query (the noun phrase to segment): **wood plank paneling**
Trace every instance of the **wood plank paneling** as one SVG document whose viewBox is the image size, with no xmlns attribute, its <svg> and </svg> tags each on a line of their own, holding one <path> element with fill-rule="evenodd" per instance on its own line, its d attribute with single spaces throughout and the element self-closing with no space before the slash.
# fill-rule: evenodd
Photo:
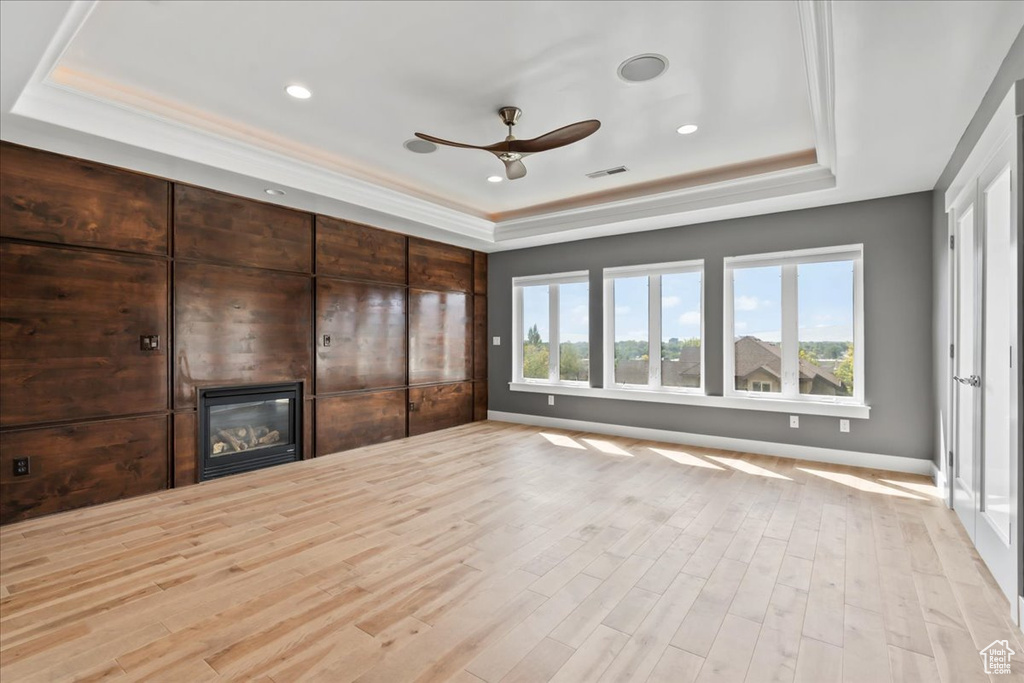
<svg viewBox="0 0 1024 683">
<path fill-rule="evenodd" d="M 316 220 L 316 260 L 317 274 L 394 284 L 406 284 L 406 236 L 338 219 L 317 215 Z"/>
<path fill-rule="evenodd" d="M 169 182 L 163 180 L 82 160 L 3 143 L 0 156 L 0 236 L 162 255 L 167 254 Z"/>
<path fill-rule="evenodd" d="M 472 378 L 472 295 L 452 292 L 446 293 L 409 289 L 409 385 L 458 381 Z"/>
<path fill-rule="evenodd" d="M 315 431 L 315 400 L 311 397 L 304 400 L 303 413 L 303 432 L 302 459 L 310 459 L 314 457 L 316 436 Z"/>
<path fill-rule="evenodd" d="M 159 416 L 89 423 L 5 433 L 0 445 L 0 520 L 4 523 L 142 494 L 166 488 L 168 480 L 167 463 L 167 416 Z M 16 478 L 12 476 L 13 458 L 30 456 L 30 475 Z"/>
<path fill-rule="evenodd" d="M 477 380 L 486 380 L 488 375 L 488 338 L 487 315 L 487 296 L 477 295 L 474 298 L 473 333 L 473 378 Z"/>
<path fill-rule="evenodd" d="M 174 256 L 220 263 L 302 272 L 311 272 L 312 218 L 310 214 L 191 186 L 176 184 L 174 190 Z"/>
<path fill-rule="evenodd" d="M 409 286 L 439 291 L 455 291 L 472 292 L 474 279 L 473 252 L 460 247 L 409 237 Z"/>
<path fill-rule="evenodd" d="M 367 445 L 403 438 L 406 434 L 406 389 L 353 394 L 317 399 L 317 455 L 321 456 Z"/>
<path fill-rule="evenodd" d="M 409 435 L 413 436 L 473 422 L 473 386 L 470 381 L 452 384 L 436 385 L 424 387 L 409 387 L 409 401 L 413 408 L 409 415 Z"/>
<path fill-rule="evenodd" d="M 179 413 L 173 415 L 173 471 L 172 484 L 176 488 L 197 483 L 198 459 L 198 452 L 197 413 Z"/>
<path fill-rule="evenodd" d="M 311 392 L 311 279 L 306 276 L 204 264 L 175 263 L 175 323 L 176 333 L 174 363 L 175 408 L 196 407 L 196 386 L 222 386 L 304 380 L 306 393 Z"/>
<path fill-rule="evenodd" d="M 475 251 L 473 255 L 474 271 L 474 293 L 480 295 L 487 295 L 488 254 Z"/>
<path fill-rule="evenodd" d="M 488 385 L 487 381 L 475 381 L 473 384 L 473 399 L 474 403 L 473 412 L 473 420 L 476 421 L 486 420 L 488 408 Z"/>
<path fill-rule="evenodd" d="M 160 411 L 167 409 L 167 262 L 156 259 L 6 242 L 0 245 L 0 290 L 3 298 L 0 344 L 3 371 L 0 377 L 0 425 L 5 426 Z M 160 335 L 160 349 L 143 352 L 139 335 Z"/>
<path fill-rule="evenodd" d="M 404 386 L 406 382 L 406 290 L 402 287 L 336 280 L 321 277 L 317 279 L 316 355 L 317 393 L 326 393 L 388 387 Z M 330 336 L 330 346 L 326 345 L 325 334 Z"/>
</svg>

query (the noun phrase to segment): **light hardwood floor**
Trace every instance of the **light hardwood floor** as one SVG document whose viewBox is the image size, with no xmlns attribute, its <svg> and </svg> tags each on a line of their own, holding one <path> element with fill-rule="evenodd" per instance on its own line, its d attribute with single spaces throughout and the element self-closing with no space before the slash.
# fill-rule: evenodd
<svg viewBox="0 0 1024 683">
<path fill-rule="evenodd" d="M 1007 620 L 1008 608 L 955 519 L 922 477 L 488 422 L 8 526 L 0 530 L 0 677 L 4 682 L 114 679 L 181 682 L 210 680 L 311 681 L 488 681 L 648 681 L 671 682 L 984 681 L 978 649 L 1006 637 L 1020 654 L 1015 676 L 992 677 L 1002 682 L 1024 680 L 1024 642 Z"/>
</svg>

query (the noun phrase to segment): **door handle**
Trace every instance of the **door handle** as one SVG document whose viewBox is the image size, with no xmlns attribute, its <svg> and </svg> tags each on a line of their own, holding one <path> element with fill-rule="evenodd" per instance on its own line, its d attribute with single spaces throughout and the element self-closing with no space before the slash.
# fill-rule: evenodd
<svg viewBox="0 0 1024 683">
<path fill-rule="evenodd" d="M 954 375 L 953 379 L 961 384 L 973 387 L 980 387 L 981 383 L 981 378 L 977 375 L 972 375 L 969 377 L 962 377 Z"/>
</svg>

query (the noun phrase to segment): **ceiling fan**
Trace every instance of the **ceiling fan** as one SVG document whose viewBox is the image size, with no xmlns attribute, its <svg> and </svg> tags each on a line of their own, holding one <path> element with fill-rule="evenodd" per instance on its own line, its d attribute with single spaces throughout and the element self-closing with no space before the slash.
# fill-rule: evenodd
<svg viewBox="0 0 1024 683">
<path fill-rule="evenodd" d="M 481 146 L 455 142 L 416 132 L 416 137 L 433 143 L 463 148 L 484 150 L 493 154 L 505 164 L 507 179 L 512 180 L 524 177 L 527 171 L 522 159 L 529 155 L 572 144 L 589 136 L 600 128 L 600 121 L 594 119 L 577 122 L 557 129 L 535 138 L 527 140 L 518 140 L 512 134 L 512 128 L 517 122 L 522 113 L 520 108 L 507 106 L 497 110 L 502 121 L 508 128 L 508 134 L 504 141 L 485 146 Z"/>
</svg>

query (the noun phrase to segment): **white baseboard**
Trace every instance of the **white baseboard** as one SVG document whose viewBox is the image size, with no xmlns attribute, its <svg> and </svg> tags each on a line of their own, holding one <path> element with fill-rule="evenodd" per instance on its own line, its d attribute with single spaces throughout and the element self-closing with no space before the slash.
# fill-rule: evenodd
<svg viewBox="0 0 1024 683">
<path fill-rule="evenodd" d="M 654 429 L 489 410 L 487 419 L 498 421 L 535 426 L 596 433 L 655 441 L 759 454 L 811 461 L 934 476 L 934 465 L 931 460 L 862 452 L 796 445 L 745 439 Z"/>
</svg>

